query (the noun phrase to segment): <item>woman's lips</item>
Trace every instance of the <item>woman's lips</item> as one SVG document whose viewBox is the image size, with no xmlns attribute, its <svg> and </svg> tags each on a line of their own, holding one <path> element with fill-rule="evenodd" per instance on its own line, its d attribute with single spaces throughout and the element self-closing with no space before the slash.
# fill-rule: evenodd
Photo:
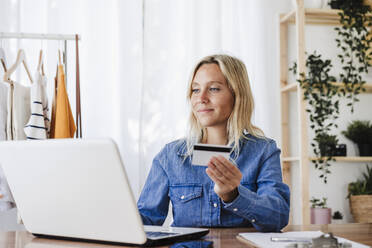
<svg viewBox="0 0 372 248">
<path fill-rule="evenodd" d="M 198 110 L 198 112 L 203 113 L 207 113 L 213 111 L 213 109 L 200 109 L 202 110 Z"/>
</svg>

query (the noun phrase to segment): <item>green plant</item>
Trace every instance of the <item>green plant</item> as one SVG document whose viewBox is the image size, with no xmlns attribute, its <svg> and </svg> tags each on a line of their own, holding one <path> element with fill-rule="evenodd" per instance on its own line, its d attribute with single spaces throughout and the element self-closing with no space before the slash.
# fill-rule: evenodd
<svg viewBox="0 0 372 248">
<path fill-rule="evenodd" d="M 353 121 L 348 125 L 346 130 L 341 132 L 345 137 L 357 144 L 372 144 L 372 124 L 370 121 L 366 121 L 356 120 L 354 121 Z"/>
<path fill-rule="evenodd" d="M 314 139 L 318 144 L 319 150 L 320 148 L 320 155 L 323 156 L 332 156 L 336 147 L 337 143 L 338 145 L 338 140 L 336 135 L 330 135 L 326 133 L 319 133 Z"/>
<path fill-rule="evenodd" d="M 363 172 L 362 176 L 364 177 L 354 182 L 349 183 L 348 188 L 348 194 L 347 198 L 348 198 L 352 195 L 371 195 L 372 193 L 372 166 L 370 169 L 368 165 L 366 165 L 366 172 Z"/>
<path fill-rule="evenodd" d="M 343 214 L 339 211 L 335 211 L 333 215 L 332 214 L 332 219 L 338 220 L 342 220 L 343 218 Z"/>
<path fill-rule="evenodd" d="M 363 4 L 363 0 L 332 0 L 330 4 L 332 8 L 337 8 L 343 10 L 339 14 L 341 27 L 336 27 L 335 30 L 337 31 L 338 37 L 336 41 L 337 46 L 343 51 L 338 56 L 342 64 L 342 71 L 340 74 L 340 80 L 345 86 L 339 91 L 350 101 L 346 104 L 351 107 L 351 112 L 354 112 L 354 104 L 360 100 L 356 96 L 366 89 L 362 86 L 366 83 L 363 79 L 362 75 L 368 73 L 369 62 L 371 59 L 369 49 L 372 42 L 372 36 L 369 35 L 369 30 L 372 25 L 372 17 L 366 14 L 371 12 L 370 6 Z"/>
<path fill-rule="evenodd" d="M 323 197 L 322 200 L 318 199 L 319 198 L 312 197 L 311 201 L 310 199 L 311 207 L 312 208 L 327 208 L 327 198 Z"/>
<path fill-rule="evenodd" d="M 326 184 L 327 182 L 327 176 L 330 172 L 329 168 L 332 157 L 321 158 L 321 151 L 320 142 L 325 133 L 329 133 L 333 127 L 337 128 L 338 126 L 335 120 L 338 119 L 339 113 L 339 97 L 341 96 L 338 87 L 331 83 L 336 81 L 335 77 L 329 74 L 332 67 L 331 60 L 324 60 L 315 52 L 312 54 L 308 55 L 306 60 L 307 74 L 301 73 L 300 75 L 300 79 L 297 80 L 303 90 L 304 98 L 308 103 L 308 106 L 306 110 L 309 114 L 310 124 L 311 129 L 315 131 L 315 137 L 311 144 L 314 153 L 319 159 L 312 160 L 315 168 L 321 171 L 320 179 L 321 177 Z M 297 72 L 297 65 L 295 62 L 290 69 L 295 75 Z"/>
</svg>

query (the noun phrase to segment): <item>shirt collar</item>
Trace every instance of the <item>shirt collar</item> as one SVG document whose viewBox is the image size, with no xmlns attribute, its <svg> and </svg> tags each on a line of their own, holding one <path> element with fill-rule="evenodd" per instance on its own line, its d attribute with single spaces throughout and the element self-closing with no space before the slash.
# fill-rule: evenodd
<svg viewBox="0 0 372 248">
<path fill-rule="evenodd" d="M 181 157 L 187 156 L 187 151 L 186 140 L 183 140 L 181 144 L 179 146 L 177 150 L 177 155 L 179 156 L 183 156 Z"/>
</svg>

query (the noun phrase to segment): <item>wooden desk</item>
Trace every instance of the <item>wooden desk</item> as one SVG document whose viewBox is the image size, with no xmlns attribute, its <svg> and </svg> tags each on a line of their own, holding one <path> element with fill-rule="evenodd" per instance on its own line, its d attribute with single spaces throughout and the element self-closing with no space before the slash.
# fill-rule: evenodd
<svg viewBox="0 0 372 248">
<path fill-rule="evenodd" d="M 101 245 L 101 244 L 65 241 L 37 238 L 26 232 L 0 232 L 0 248 L 52 248 L 88 248 L 95 247 L 99 248 L 120 247 L 124 246 Z M 284 231 L 311 231 L 320 230 L 324 232 L 332 232 L 337 236 L 343 237 L 353 241 L 359 242 L 367 245 L 372 246 L 372 224 L 342 224 L 340 225 L 320 225 L 298 226 L 289 226 L 284 229 Z M 232 228 L 228 229 L 222 228 L 218 229 L 214 228 L 210 232 L 203 240 L 213 242 L 213 247 L 221 248 L 248 247 L 249 246 L 239 241 L 236 237 L 240 232 L 249 232 L 256 231 L 252 228 Z M 167 248 L 171 246 L 163 246 Z"/>
</svg>

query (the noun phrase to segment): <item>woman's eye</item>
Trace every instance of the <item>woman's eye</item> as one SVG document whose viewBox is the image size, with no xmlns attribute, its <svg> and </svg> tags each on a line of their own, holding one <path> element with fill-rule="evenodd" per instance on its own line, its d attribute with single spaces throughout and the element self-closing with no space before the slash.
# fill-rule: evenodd
<svg viewBox="0 0 372 248">
<path fill-rule="evenodd" d="M 199 89 L 192 89 L 192 93 L 195 93 L 199 92 Z"/>
<path fill-rule="evenodd" d="M 220 90 L 219 88 L 210 88 L 210 91 L 214 92 L 212 91 L 216 92 Z"/>
</svg>

